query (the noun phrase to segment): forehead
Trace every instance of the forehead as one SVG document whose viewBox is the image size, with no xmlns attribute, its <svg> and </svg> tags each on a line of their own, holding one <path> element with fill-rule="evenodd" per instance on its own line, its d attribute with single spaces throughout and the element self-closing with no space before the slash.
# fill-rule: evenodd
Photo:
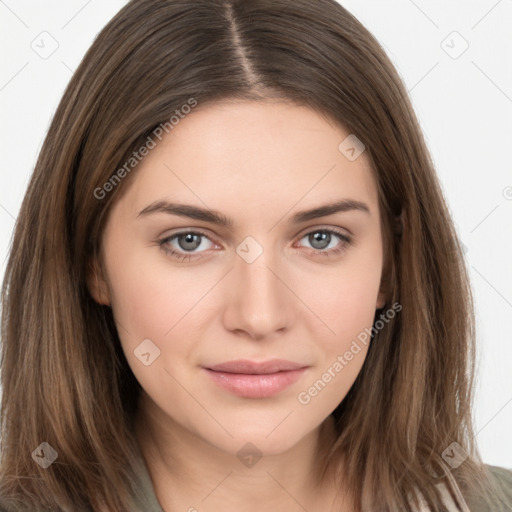
<svg viewBox="0 0 512 512">
<path fill-rule="evenodd" d="M 296 204 L 302 208 L 345 198 L 360 200 L 375 205 L 378 200 L 372 170 L 365 152 L 354 160 L 348 159 L 344 150 L 352 135 L 347 129 L 309 108 L 282 101 L 261 101 L 224 101 L 204 106 L 198 105 L 163 137 L 136 168 L 130 188 L 126 196 L 127 201 L 140 210 L 152 201 L 163 199 L 195 202 L 202 201 L 210 207 L 220 211 L 256 209 L 288 210 Z"/>
</svg>

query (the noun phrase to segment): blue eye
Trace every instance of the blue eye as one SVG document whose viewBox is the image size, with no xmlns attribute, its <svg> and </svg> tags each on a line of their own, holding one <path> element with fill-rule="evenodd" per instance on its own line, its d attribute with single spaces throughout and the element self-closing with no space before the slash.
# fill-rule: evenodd
<svg viewBox="0 0 512 512">
<path fill-rule="evenodd" d="M 202 252 L 210 247 L 204 247 L 204 240 L 208 240 L 213 246 L 214 245 L 205 233 L 193 231 L 184 231 L 165 238 L 158 241 L 160 248 L 169 256 L 180 261 L 182 261 L 200 258 Z M 346 250 L 353 240 L 343 233 L 333 229 L 315 229 L 304 235 L 299 240 L 307 239 L 313 247 L 307 248 L 311 252 L 317 255 L 327 256 L 339 254 Z"/>
</svg>

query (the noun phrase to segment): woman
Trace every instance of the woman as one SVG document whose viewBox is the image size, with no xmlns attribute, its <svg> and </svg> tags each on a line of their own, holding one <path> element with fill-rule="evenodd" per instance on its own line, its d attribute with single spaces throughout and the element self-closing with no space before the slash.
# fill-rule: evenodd
<svg viewBox="0 0 512 512">
<path fill-rule="evenodd" d="M 18 219 L 3 287 L 1 510 L 119 511 L 224 510 L 392 511 L 403 510 L 509 510 L 512 505 L 512 472 L 482 464 L 471 427 L 474 345 L 471 293 L 459 243 L 406 90 L 381 47 L 359 22 L 334 1 L 134 0 L 121 10 L 96 39 L 67 88 L 48 133 Z"/>
</svg>

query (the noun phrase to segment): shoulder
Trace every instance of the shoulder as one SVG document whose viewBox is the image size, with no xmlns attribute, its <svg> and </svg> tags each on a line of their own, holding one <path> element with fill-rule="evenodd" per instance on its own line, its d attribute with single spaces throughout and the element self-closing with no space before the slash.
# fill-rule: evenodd
<svg viewBox="0 0 512 512">
<path fill-rule="evenodd" d="M 491 477 L 491 482 L 495 489 L 491 489 L 492 497 L 487 499 L 481 498 L 470 504 L 471 512 L 512 512 L 512 469 L 497 466 L 485 465 Z"/>
<path fill-rule="evenodd" d="M 512 468 L 507 468 L 487 465 L 487 467 L 490 472 L 495 478 L 504 483 L 509 483 L 507 484 L 512 485 Z"/>
<path fill-rule="evenodd" d="M 506 468 L 494 466 L 487 466 L 487 468 L 491 474 L 494 480 L 498 486 L 503 492 L 507 498 L 510 506 L 512 511 L 512 468 Z"/>
</svg>

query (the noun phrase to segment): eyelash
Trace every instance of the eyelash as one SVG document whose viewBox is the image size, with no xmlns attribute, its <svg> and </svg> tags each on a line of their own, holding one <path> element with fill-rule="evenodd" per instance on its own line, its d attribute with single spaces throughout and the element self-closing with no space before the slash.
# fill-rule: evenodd
<svg viewBox="0 0 512 512">
<path fill-rule="evenodd" d="M 352 243 L 352 238 L 337 230 L 331 228 L 327 229 L 315 229 L 302 235 L 299 240 L 309 235 L 316 233 L 325 233 L 336 236 L 341 239 L 342 243 L 341 247 L 332 248 L 328 250 L 314 249 L 309 250 L 316 255 L 325 255 L 330 257 L 344 253 Z M 190 234 L 197 235 L 210 239 L 206 234 L 199 231 L 182 231 L 171 236 L 158 240 L 158 244 L 165 254 L 180 261 L 184 261 L 188 258 L 189 262 L 192 258 L 197 259 L 203 257 L 199 254 L 189 253 L 182 253 L 169 248 L 166 244 L 169 243 L 180 236 Z"/>
</svg>

